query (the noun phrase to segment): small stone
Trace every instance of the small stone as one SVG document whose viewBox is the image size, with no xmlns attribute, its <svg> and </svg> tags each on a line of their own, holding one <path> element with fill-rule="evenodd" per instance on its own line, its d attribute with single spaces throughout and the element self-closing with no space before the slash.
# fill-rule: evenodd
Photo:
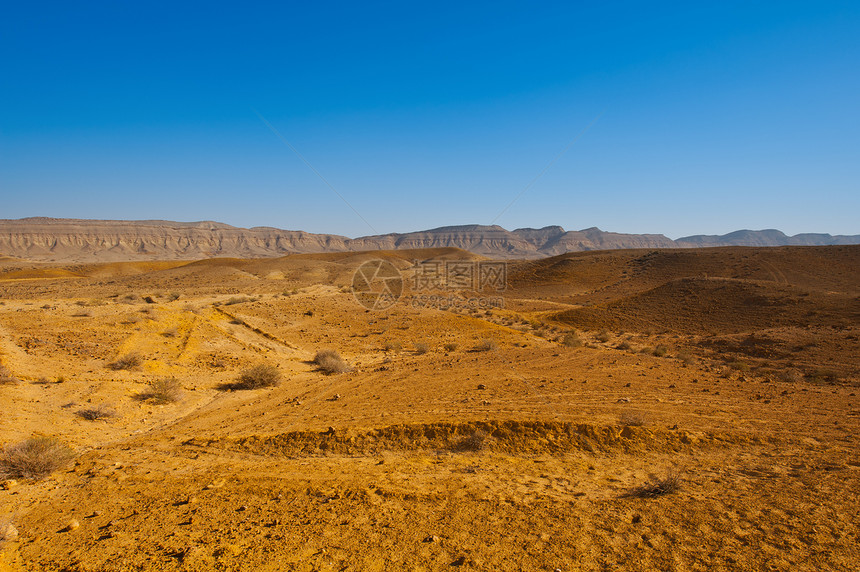
<svg viewBox="0 0 860 572">
<path fill-rule="evenodd" d="M 10 523 L 0 526 L 0 542 L 15 541 L 18 537 L 18 532 L 16 528 Z"/>
<path fill-rule="evenodd" d="M 76 519 L 72 518 L 74 519 L 69 520 L 66 527 L 65 527 L 64 531 L 68 532 L 73 531 L 79 528 L 80 526 L 80 522 Z"/>
<path fill-rule="evenodd" d="M 478 390 L 482 390 L 486 389 L 486 385 L 484 384 L 478 384 L 477 387 Z"/>
<path fill-rule="evenodd" d="M 425 537 L 422 542 L 429 543 L 435 543 L 439 542 L 439 537 L 434 535 L 432 535 Z"/>
<path fill-rule="evenodd" d="M 0 489 L 7 490 L 9 490 L 15 487 L 19 484 L 17 480 L 11 479 L 9 479 L 0 484 Z"/>
</svg>

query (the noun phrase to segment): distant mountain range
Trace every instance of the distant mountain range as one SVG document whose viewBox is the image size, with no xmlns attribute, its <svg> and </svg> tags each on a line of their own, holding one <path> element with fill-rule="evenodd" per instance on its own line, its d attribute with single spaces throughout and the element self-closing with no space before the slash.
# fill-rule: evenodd
<svg viewBox="0 0 860 572">
<path fill-rule="evenodd" d="M 452 247 L 495 258 L 539 258 L 574 251 L 643 248 L 686 248 L 728 246 L 839 245 L 860 244 L 860 235 L 834 236 L 827 234 L 799 234 L 791 237 L 777 230 L 742 230 L 724 235 L 696 235 L 673 240 L 661 234 L 621 234 L 593 228 L 568 232 L 559 226 L 549 226 L 538 229 L 525 228 L 509 231 L 499 226 L 467 225 L 442 227 L 425 231 L 368 236 L 352 239 L 344 236 L 285 230 L 268 227 L 241 228 L 209 221 L 187 223 L 155 220 L 132 221 L 26 218 L 14 220 L 0 220 L 0 255 L 39 261 L 87 262 L 95 261 L 195 259 L 217 257 L 270 257 L 296 253 L 307 253 Z"/>
</svg>

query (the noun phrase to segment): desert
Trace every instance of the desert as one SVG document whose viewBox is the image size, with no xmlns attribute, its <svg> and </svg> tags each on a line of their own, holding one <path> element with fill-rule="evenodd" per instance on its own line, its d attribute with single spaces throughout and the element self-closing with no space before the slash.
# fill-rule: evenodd
<svg viewBox="0 0 860 572">
<path fill-rule="evenodd" d="M 858 484 L 860 246 L 582 251 L 538 260 L 507 261 L 506 289 L 447 291 L 464 304 L 417 304 L 416 266 L 450 263 L 478 264 L 492 260 L 455 248 L 291 255 L 282 258 L 76 264 L 3 261 L 0 276 L 0 361 L 3 365 L 1 442 L 7 444 L 0 500 L 6 533 L 1 562 L 4 570 L 279 569 L 312 570 L 643 570 L 854 570 L 858 561 Z M 402 297 L 384 311 L 364 308 L 353 278 L 363 263 L 388 262 L 402 275 Z M 18 474 L 9 447 L 35 439 L 49 440 L 58 465 L 35 475 Z M 481 308 L 467 300 L 501 295 L 503 306 Z"/>
</svg>

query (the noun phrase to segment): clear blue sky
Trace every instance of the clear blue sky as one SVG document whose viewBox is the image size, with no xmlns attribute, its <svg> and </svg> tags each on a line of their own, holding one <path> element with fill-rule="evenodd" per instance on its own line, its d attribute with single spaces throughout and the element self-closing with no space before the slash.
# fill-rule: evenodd
<svg viewBox="0 0 860 572">
<path fill-rule="evenodd" d="M 268 4 L 204 2 L 7 2 L 0 18 L 0 219 L 33 216 L 133 219 L 216 220 L 240 226 L 268 226 L 357 236 L 374 233 L 253 112 L 257 109 L 343 195 L 377 232 L 398 232 L 469 223 L 489 224 L 585 127 L 600 118 L 496 223 L 510 229 L 558 224 L 572 230 L 595 226 L 611 231 L 663 233 L 671 237 L 774 227 L 785 231 L 860 234 L 860 1 L 838 2 L 426 2 L 305 2 Z"/>
</svg>

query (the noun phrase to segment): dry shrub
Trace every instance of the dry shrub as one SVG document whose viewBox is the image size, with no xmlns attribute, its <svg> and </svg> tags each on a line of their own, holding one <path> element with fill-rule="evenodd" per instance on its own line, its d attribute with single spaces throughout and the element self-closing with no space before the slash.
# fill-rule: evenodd
<svg viewBox="0 0 860 572">
<path fill-rule="evenodd" d="M 793 369 L 783 371 L 780 375 L 780 379 L 784 382 L 793 383 L 798 383 L 803 381 L 803 375 L 800 371 Z"/>
<path fill-rule="evenodd" d="M 72 459 L 73 453 L 69 447 L 54 437 L 36 436 L 19 443 L 4 448 L 0 454 L 0 474 L 7 478 L 28 478 L 39 479 L 62 467 Z"/>
<path fill-rule="evenodd" d="M 574 332 L 568 332 L 562 339 L 561 344 L 567 347 L 582 347 L 583 343 L 579 336 Z"/>
<path fill-rule="evenodd" d="M 679 471 L 672 469 L 664 476 L 660 477 L 654 476 L 646 483 L 630 490 L 627 496 L 642 498 L 653 498 L 677 492 L 681 487 L 681 477 Z"/>
<path fill-rule="evenodd" d="M 108 367 L 113 370 L 129 370 L 139 366 L 143 360 L 141 356 L 137 353 L 129 353 L 108 364 Z"/>
<path fill-rule="evenodd" d="M 492 445 L 494 438 L 489 434 L 482 430 L 476 430 L 475 432 L 460 439 L 455 445 L 454 450 L 459 451 L 470 451 L 475 452 L 488 449 Z"/>
<path fill-rule="evenodd" d="M 416 354 L 421 355 L 426 354 L 429 350 L 429 346 L 427 343 L 419 342 L 414 344 Z"/>
<path fill-rule="evenodd" d="M 172 327 L 162 332 L 162 336 L 169 338 L 175 337 L 179 335 L 179 331 L 177 327 Z"/>
<path fill-rule="evenodd" d="M 75 415 L 87 420 L 98 420 L 116 417 L 116 411 L 108 405 L 103 404 L 98 406 L 84 409 L 77 411 Z"/>
<path fill-rule="evenodd" d="M 633 410 L 624 410 L 619 416 L 619 422 L 625 426 L 642 426 L 647 425 L 649 421 L 647 414 L 641 411 Z"/>
<path fill-rule="evenodd" d="M 663 344 L 659 345 L 653 350 L 652 355 L 653 355 L 657 357 L 663 357 L 667 355 L 668 351 L 668 346 L 662 345 Z"/>
<path fill-rule="evenodd" d="M 138 394 L 137 398 L 142 401 L 149 401 L 155 403 L 169 403 L 176 402 L 182 399 L 182 388 L 180 382 L 174 377 L 166 377 L 150 382 L 146 390 Z"/>
<path fill-rule="evenodd" d="M 597 341 L 604 343 L 608 342 L 611 338 L 611 337 L 608 331 L 604 330 L 603 329 L 596 337 Z"/>
<path fill-rule="evenodd" d="M 684 353 L 680 353 L 677 357 L 685 366 L 689 366 L 695 364 L 695 358 L 690 354 L 685 352 Z"/>
<path fill-rule="evenodd" d="M 498 345 L 496 341 L 491 339 L 482 339 L 478 344 L 474 350 L 481 352 L 494 351 L 498 349 Z"/>
<path fill-rule="evenodd" d="M 457 350 L 459 346 L 457 343 L 447 343 L 443 345 L 443 349 L 447 352 L 452 352 Z"/>
<path fill-rule="evenodd" d="M 239 376 L 236 383 L 232 387 L 236 389 L 253 389 L 277 386 L 281 381 L 282 377 L 281 373 L 276 366 L 269 364 L 259 364 L 243 371 Z"/>
<path fill-rule="evenodd" d="M 335 350 L 325 349 L 317 352 L 313 360 L 320 370 L 327 374 L 333 374 L 344 373 L 350 371 L 350 367 L 348 365 Z"/>
<path fill-rule="evenodd" d="M 402 345 L 401 342 L 394 340 L 396 341 L 387 341 L 383 346 L 383 351 L 388 352 L 395 352 L 399 353 L 402 349 Z"/>
<path fill-rule="evenodd" d="M 616 348 L 620 350 L 627 351 L 631 350 L 632 348 L 631 344 L 627 341 L 623 341 L 617 345 Z"/>
<path fill-rule="evenodd" d="M 2 385 L 18 383 L 20 380 L 12 374 L 10 370 L 1 364 L 0 365 L 0 385 Z"/>
</svg>

